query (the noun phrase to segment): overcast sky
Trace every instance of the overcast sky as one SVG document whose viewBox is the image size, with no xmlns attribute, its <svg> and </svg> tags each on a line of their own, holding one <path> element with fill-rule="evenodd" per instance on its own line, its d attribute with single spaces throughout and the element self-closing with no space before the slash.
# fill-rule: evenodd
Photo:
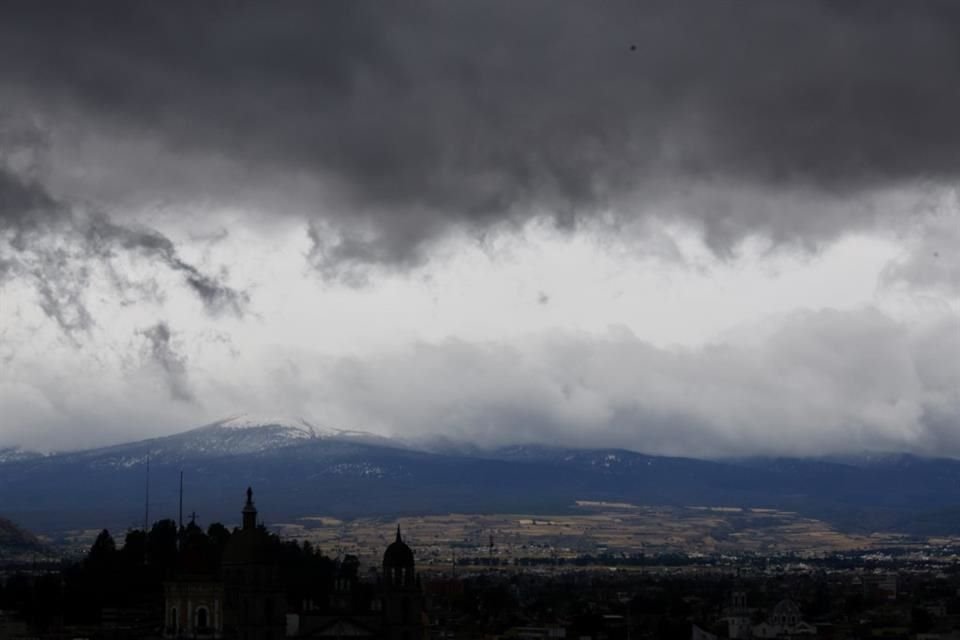
<svg viewBox="0 0 960 640">
<path fill-rule="evenodd" d="M 0 10 L 0 444 L 64 450 L 172 433 L 244 411 L 302 416 L 323 425 L 412 438 L 440 437 L 487 446 L 521 442 L 624 447 L 647 452 L 698 456 L 839 454 L 890 450 L 960 456 L 960 4 L 953 2 L 527 2 L 476 3 L 6 2 Z"/>
</svg>

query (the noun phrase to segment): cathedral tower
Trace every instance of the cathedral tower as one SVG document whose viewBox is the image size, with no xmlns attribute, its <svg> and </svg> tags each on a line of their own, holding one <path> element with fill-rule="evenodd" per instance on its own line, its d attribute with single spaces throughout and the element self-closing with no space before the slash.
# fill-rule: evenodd
<svg viewBox="0 0 960 640">
<path fill-rule="evenodd" d="M 408 545 L 403 542 L 399 525 L 398 524 L 395 541 L 388 546 L 383 557 L 382 592 L 383 633 L 385 640 L 423 640 L 426 630 L 424 619 L 424 601 L 419 579 L 415 572 L 414 554 Z"/>
</svg>

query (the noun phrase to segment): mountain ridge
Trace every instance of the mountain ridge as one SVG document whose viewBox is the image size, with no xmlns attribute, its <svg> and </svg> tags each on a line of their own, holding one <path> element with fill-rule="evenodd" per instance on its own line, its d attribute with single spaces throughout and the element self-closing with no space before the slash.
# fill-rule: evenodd
<svg viewBox="0 0 960 640">
<path fill-rule="evenodd" d="M 945 529 L 935 514 L 954 522 L 953 510 L 960 502 L 960 462 L 947 459 L 896 456 L 852 463 L 818 458 L 752 458 L 732 461 L 656 456 L 616 448 L 576 449 L 545 445 L 518 445 L 494 449 L 428 450 L 372 434 L 324 428 L 301 418 L 235 416 L 169 436 L 80 451 L 0 461 L 0 501 L 6 513 L 33 530 L 42 531 L 77 527 L 126 526 L 142 520 L 147 460 L 150 464 L 151 512 L 173 515 L 180 470 L 185 474 L 186 505 L 216 519 L 235 519 L 239 492 L 253 484 L 269 518 L 276 521 L 321 514 L 343 517 L 459 511 L 498 512 L 560 512 L 571 509 L 577 500 L 606 500 L 651 505 L 718 505 L 779 508 L 825 518 L 840 526 L 894 526 L 913 531 Z M 909 524 L 916 515 L 919 526 Z"/>
</svg>

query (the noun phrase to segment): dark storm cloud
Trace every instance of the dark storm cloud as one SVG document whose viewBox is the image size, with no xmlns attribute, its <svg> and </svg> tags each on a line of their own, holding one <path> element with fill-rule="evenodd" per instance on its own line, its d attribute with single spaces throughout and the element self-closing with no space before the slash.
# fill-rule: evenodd
<svg viewBox="0 0 960 640">
<path fill-rule="evenodd" d="M 927 216 L 927 223 L 906 238 L 906 250 L 901 258 L 888 265 L 881 274 L 881 281 L 885 286 L 905 287 L 909 290 L 931 294 L 944 294 L 948 296 L 960 294 L 960 254 L 957 250 L 960 245 L 960 202 L 955 192 L 947 202 L 939 203 Z"/>
<path fill-rule="evenodd" d="M 179 257 L 174 243 L 167 237 L 152 229 L 117 225 L 102 215 L 91 217 L 91 224 L 85 229 L 87 244 L 97 255 L 107 255 L 118 248 L 130 251 L 136 251 L 153 258 L 158 259 L 169 268 L 181 274 L 189 287 L 201 300 L 208 310 L 215 312 L 230 311 L 237 315 L 242 315 L 249 296 L 244 292 L 235 290 L 223 284 L 216 279 L 203 273 L 194 266 L 186 262 Z"/>
<path fill-rule="evenodd" d="M 241 204 L 281 177 L 323 184 L 324 199 L 288 194 L 267 208 L 326 213 L 350 229 L 339 242 L 315 245 L 314 262 L 322 269 L 343 262 L 401 263 L 415 259 L 424 242 L 454 224 L 479 229 L 544 213 L 565 226 L 608 208 L 627 218 L 675 203 L 670 213 L 702 226 L 712 246 L 721 251 L 746 235 L 760 232 L 779 242 L 815 243 L 848 230 L 876 225 L 882 213 L 869 206 L 849 208 L 782 206 L 778 195 L 849 200 L 872 188 L 953 181 L 960 168 L 960 7 L 954 2 L 672 2 L 657 3 L 304 3 L 7 3 L 0 21 L 0 74 L 4 95 L 60 132 L 155 140 L 161 149 L 126 188 L 140 189 L 186 162 L 189 177 L 161 185 L 170 197 Z M 95 159 L 121 174 L 127 157 Z M 232 179 L 210 167 L 223 162 L 236 165 Z"/>
<path fill-rule="evenodd" d="M 84 300 L 83 292 L 88 282 L 89 272 L 83 264 L 74 268 L 69 250 L 65 247 L 43 242 L 72 220 L 70 213 L 39 184 L 25 180 L 0 167 L 0 283 L 9 278 L 18 276 L 29 278 L 37 295 L 40 308 L 71 338 L 76 332 L 89 330 L 93 322 Z"/>
<path fill-rule="evenodd" d="M 26 248 L 28 234 L 41 230 L 53 223 L 63 220 L 66 213 L 61 205 L 47 193 L 41 185 L 24 181 L 0 167 L 0 230 L 9 233 L 9 239 L 12 246 L 20 251 Z M 0 277 L 6 272 L 0 269 Z"/>
<path fill-rule="evenodd" d="M 171 332 L 169 326 L 163 322 L 158 322 L 157 324 L 141 331 L 148 344 L 148 357 L 163 371 L 169 390 L 171 398 L 181 401 L 191 402 L 195 399 L 189 383 L 185 358 L 177 352 L 171 343 Z"/>
<path fill-rule="evenodd" d="M 94 264 L 100 263 L 113 273 L 110 259 L 121 252 L 140 255 L 157 261 L 181 275 L 188 286 L 211 312 L 229 311 L 241 315 L 248 299 L 245 292 L 234 290 L 180 258 L 172 240 L 152 229 L 118 224 L 105 215 L 79 213 L 52 196 L 38 183 L 0 167 L 0 282 L 14 276 L 28 279 L 36 292 L 41 309 L 70 336 L 90 329 L 94 322 L 85 300 Z M 128 280 L 116 273 L 110 281 L 124 292 L 131 289 L 150 290 L 150 286 Z"/>
</svg>

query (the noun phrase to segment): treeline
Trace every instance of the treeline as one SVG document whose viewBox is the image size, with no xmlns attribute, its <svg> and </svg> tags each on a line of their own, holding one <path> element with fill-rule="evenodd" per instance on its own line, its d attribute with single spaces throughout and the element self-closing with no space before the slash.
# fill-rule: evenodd
<svg viewBox="0 0 960 640">
<path fill-rule="evenodd" d="M 102 530 L 82 561 L 63 563 L 58 569 L 39 574 L 23 571 L 12 575 L 0 587 L 0 610 L 13 611 L 38 630 L 69 624 L 98 624 L 105 609 L 141 609 L 160 620 L 164 581 L 184 573 L 209 575 L 214 580 L 219 574 L 221 559 L 233 533 L 220 523 L 211 524 L 205 531 L 193 523 L 179 530 L 175 522 L 168 519 L 156 522 L 148 532 L 141 530 L 128 530 L 120 546 L 108 530 Z M 307 600 L 317 603 L 327 602 L 336 572 L 356 575 L 356 561 L 350 558 L 342 563 L 335 562 L 307 542 L 283 541 L 276 535 L 267 534 L 273 557 L 280 569 L 288 602 L 295 606 Z"/>
</svg>

